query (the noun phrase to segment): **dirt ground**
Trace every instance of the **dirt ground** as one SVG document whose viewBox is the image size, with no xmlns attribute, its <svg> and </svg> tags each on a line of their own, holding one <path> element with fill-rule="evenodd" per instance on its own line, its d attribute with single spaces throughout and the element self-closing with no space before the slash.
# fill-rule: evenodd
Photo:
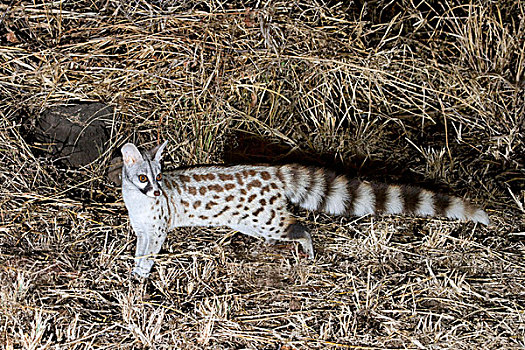
<svg viewBox="0 0 525 350">
<path fill-rule="evenodd" d="M 525 3 L 521 1 L 357 1 L 349 2 L 293 1 L 47 1 L 13 0 L 0 4 L 0 349 L 337 349 L 517 349 L 525 347 L 525 120 Z M 336 217 L 296 210 L 297 218 L 311 229 L 317 256 L 312 262 L 302 258 L 295 245 L 266 246 L 263 242 L 224 228 L 184 228 L 171 232 L 148 281 L 131 278 L 135 242 L 119 188 L 110 178 L 110 166 L 124 143 L 133 142 L 150 147 L 169 139 L 164 169 L 200 164 L 283 163 L 291 161 L 323 166 L 367 180 L 412 184 L 464 197 L 485 208 L 492 220 L 489 226 L 443 219 L 396 216 Z M 59 111 L 77 135 L 60 140 L 38 136 L 35 130 L 51 130 L 44 118 Z M 95 105 L 106 108 L 93 123 L 79 115 Z M 74 151 L 90 153 L 88 158 L 72 158 L 72 144 L 83 145 Z"/>
</svg>

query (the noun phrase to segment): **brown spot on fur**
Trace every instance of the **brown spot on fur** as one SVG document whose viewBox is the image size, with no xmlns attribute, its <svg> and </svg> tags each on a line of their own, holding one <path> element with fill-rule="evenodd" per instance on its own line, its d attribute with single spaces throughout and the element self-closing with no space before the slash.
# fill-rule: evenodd
<svg viewBox="0 0 525 350">
<path fill-rule="evenodd" d="M 224 187 L 226 190 L 230 190 L 236 187 L 234 186 L 236 185 L 229 183 L 228 183 L 224 185 Z"/>
<path fill-rule="evenodd" d="M 264 195 L 265 192 L 269 192 L 270 190 L 268 185 L 266 186 L 264 186 L 261 190 L 261 195 Z"/>
<path fill-rule="evenodd" d="M 251 176 L 255 176 L 256 175 L 256 171 L 252 169 L 248 171 L 248 174 Z"/>
<path fill-rule="evenodd" d="M 234 178 L 234 176 L 230 174 L 219 174 L 218 176 L 220 180 L 224 181 L 233 180 Z"/>
<path fill-rule="evenodd" d="M 193 174 L 192 176 L 195 181 L 201 181 L 202 179 L 201 175 L 197 174 Z"/>
<path fill-rule="evenodd" d="M 275 195 L 276 196 L 272 196 L 269 200 L 269 204 L 271 205 L 276 201 L 278 197 Z"/>
<path fill-rule="evenodd" d="M 242 202 L 246 201 L 245 200 L 245 198 L 244 197 L 240 197 L 239 201 Z"/>
<path fill-rule="evenodd" d="M 254 194 L 253 194 L 252 195 L 248 197 L 248 202 L 250 203 L 258 196 Z"/>
<path fill-rule="evenodd" d="M 168 190 L 171 190 L 172 189 L 172 185 L 171 187 L 170 181 L 165 181 L 164 184 Z"/>
<path fill-rule="evenodd" d="M 203 215 L 200 215 L 199 218 L 203 220 L 208 220 L 208 217 Z"/>
<path fill-rule="evenodd" d="M 195 187 L 188 187 L 188 189 L 187 189 L 190 194 L 192 195 L 196 195 L 197 191 Z"/>
<path fill-rule="evenodd" d="M 206 193 L 207 190 L 206 187 L 200 187 L 199 192 L 202 196 L 203 195 Z"/>
<path fill-rule="evenodd" d="M 189 214 L 188 217 L 190 218 L 194 218 L 194 215 L 193 214 Z"/>
<path fill-rule="evenodd" d="M 244 189 L 241 189 L 240 191 L 242 195 L 246 195 L 247 193 L 248 192 Z"/>
<path fill-rule="evenodd" d="M 264 171 L 260 173 L 262 179 L 265 180 L 269 180 L 271 177 L 270 173 L 266 171 Z"/>
<path fill-rule="evenodd" d="M 242 179 L 242 177 L 240 173 L 235 173 L 235 175 L 236 179 L 240 186 L 241 184 L 241 187 L 244 183 Z"/>
<path fill-rule="evenodd" d="M 193 206 L 196 210 L 201 204 L 201 202 L 199 199 L 197 202 L 196 200 L 193 204 Z"/>
<path fill-rule="evenodd" d="M 185 175 L 179 175 L 179 179 L 183 182 L 190 182 L 190 177 Z"/>
<path fill-rule="evenodd" d="M 211 201 L 207 203 L 205 207 L 206 210 L 210 210 L 213 206 L 217 205 L 218 203 Z"/>
<path fill-rule="evenodd" d="M 221 211 L 214 215 L 214 217 L 217 217 L 223 214 L 231 208 L 229 206 L 225 206 Z"/>
<path fill-rule="evenodd" d="M 284 184 L 284 177 L 282 173 L 281 168 L 279 167 L 276 172 L 276 176 L 282 184 L 283 182 Z"/>
<path fill-rule="evenodd" d="M 169 218 L 168 225 L 171 226 L 172 219 L 171 208 L 170 204 L 169 199 L 164 191 L 163 190 L 163 195 L 166 199 L 167 203 L 166 208 L 167 206 L 167 217 Z"/>
<path fill-rule="evenodd" d="M 189 202 L 182 200 L 181 199 L 181 204 L 186 207 L 189 207 L 190 203 L 189 205 Z"/>
<path fill-rule="evenodd" d="M 222 198 L 218 195 L 213 195 L 213 198 L 215 199 L 219 199 Z"/>
<path fill-rule="evenodd" d="M 248 177 L 248 171 L 244 170 L 242 172 L 243 177 L 246 177 L 244 178 Z"/>
<path fill-rule="evenodd" d="M 276 214 L 275 210 L 271 210 L 271 215 L 269 219 L 266 223 L 266 225 L 271 225 L 272 220 L 275 218 Z"/>
<path fill-rule="evenodd" d="M 264 209 L 262 207 L 258 209 L 253 212 L 253 215 L 257 216 L 257 215 L 261 213 Z"/>
<path fill-rule="evenodd" d="M 259 187 L 261 186 L 261 182 L 259 180 L 255 180 L 253 181 L 249 183 L 248 182 L 247 189 L 249 190 L 254 187 Z"/>
<path fill-rule="evenodd" d="M 221 192 L 224 191 L 224 188 L 221 186 L 217 184 L 213 184 L 215 185 L 208 185 L 208 189 L 211 191 Z"/>
<path fill-rule="evenodd" d="M 235 207 L 239 209 L 244 206 L 243 205 L 243 204 L 239 204 Z"/>
<path fill-rule="evenodd" d="M 278 189 L 278 188 L 277 184 L 272 182 L 270 185 L 272 189 Z"/>
<path fill-rule="evenodd" d="M 242 216 L 241 219 L 242 220 L 246 219 L 249 215 L 250 214 L 246 214 Z"/>
<path fill-rule="evenodd" d="M 231 214 L 232 216 L 236 216 L 240 214 L 238 211 L 236 211 Z"/>
<path fill-rule="evenodd" d="M 225 200 L 228 201 L 228 202 L 233 200 L 234 198 L 234 196 L 232 195 L 230 195 L 226 197 Z"/>
<path fill-rule="evenodd" d="M 262 206 L 266 205 L 266 201 L 264 198 L 259 201 L 259 202 Z"/>
<path fill-rule="evenodd" d="M 209 180 L 213 180 L 215 179 L 215 175 L 211 173 L 203 175 L 202 176 L 203 178 Z"/>
</svg>

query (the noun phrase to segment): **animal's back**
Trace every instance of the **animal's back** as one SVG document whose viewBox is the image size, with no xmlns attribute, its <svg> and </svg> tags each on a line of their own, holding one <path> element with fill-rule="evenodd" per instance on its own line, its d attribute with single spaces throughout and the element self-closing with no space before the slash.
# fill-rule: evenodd
<svg viewBox="0 0 525 350">
<path fill-rule="evenodd" d="M 287 201 L 306 209 L 325 212 L 332 215 L 357 216 L 380 213 L 389 214 L 411 214 L 423 216 L 440 216 L 489 224 L 488 215 L 481 209 L 465 200 L 412 186 L 387 184 L 363 181 L 346 177 L 320 167 L 308 167 L 295 164 L 279 166 L 249 166 L 215 167 L 199 167 L 173 172 L 170 176 L 171 182 L 164 182 L 167 190 L 176 190 L 178 195 L 184 197 L 183 206 L 190 209 L 184 211 L 190 212 L 192 207 L 199 210 L 191 215 L 190 219 L 200 216 L 212 217 L 211 223 L 225 223 L 231 220 L 231 216 L 261 215 L 271 209 L 279 210 L 285 209 Z M 203 216 L 203 210 L 209 214 Z"/>
</svg>

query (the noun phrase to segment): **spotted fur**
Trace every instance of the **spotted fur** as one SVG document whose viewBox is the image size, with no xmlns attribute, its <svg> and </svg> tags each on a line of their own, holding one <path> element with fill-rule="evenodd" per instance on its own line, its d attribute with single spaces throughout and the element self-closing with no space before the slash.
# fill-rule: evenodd
<svg viewBox="0 0 525 350">
<path fill-rule="evenodd" d="M 208 166 L 176 170 L 162 175 L 160 161 L 166 143 L 148 152 L 141 152 L 132 144 L 123 145 L 123 197 L 129 213 L 131 224 L 137 235 L 136 264 L 134 271 L 137 275 L 147 277 L 154 262 L 149 257 L 158 253 L 169 231 L 182 226 L 226 226 L 250 236 L 265 238 L 268 242 L 283 241 L 295 241 L 301 244 L 302 248 L 309 258 L 315 257 L 311 237 L 306 228 L 297 222 L 287 209 L 288 202 L 309 210 L 322 211 L 332 215 L 351 216 L 361 216 L 378 213 L 395 214 L 435 215 L 489 224 L 489 218 L 483 210 L 459 198 L 435 193 L 415 187 L 371 183 L 348 178 L 322 168 L 301 166 L 296 164 L 277 166 Z"/>
</svg>

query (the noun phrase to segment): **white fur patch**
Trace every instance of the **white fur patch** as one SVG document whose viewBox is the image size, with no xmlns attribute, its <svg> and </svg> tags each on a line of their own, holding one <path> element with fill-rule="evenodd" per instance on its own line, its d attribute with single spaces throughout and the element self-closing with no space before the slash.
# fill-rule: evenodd
<svg viewBox="0 0 525 350">
<path fill-rule="evenodd" d="M 329 191 L 325 202 L 325 206 L 324 210 L 329 214 L 336 215 L 342 215 L 346 211 L 345 202 L 349 199 L 348 188 L 347 189 L 348 183 L 347 179 L 343 176 L 338 176 L 333 180 L 331 184 L 327 184 Z"/>
<path fill-rule="evenodd" d="M 451 202 L 448 207 L 446 211 L 445 216 L 451 218 L 459 219 L 461 220 L 466 219 L 465 210 L 465 206 L 463 202 L 460 198 L 455 197 L 451 197 Z"/>
<path fill-rule="evenodd" d="M 402 213 L 404 207 L 403 202 L 401 198 L 401 192 L 398 186 L 392 185 L 388 187 L 387 194 L 387 199 L 385 205 L 385 214 L 395 214 Z"/>
<path fill-rule="evenodd" d="M 301 205 L 304 208 L 308 210 L 317 210 L 325 194 L 325 190 L 326 182 L 324 175 L 324 170 L 320 169 L 316 169 L 313 178 L 313 186 L 305 196 Z"/>
<path fill-rule="evenodd" d="M 309 186 L 310 181 L 310 177 L 307 171 L 303 167 L 299 167 L 297 172 L 295 178 L 292 179 L 294 190 L 290 197 L 291 202 L 297 204 L 303 201 L 308 195 L 307 187 Z"/>
<path fill-rule="evenodd" d="M 355 199 L 353 203 L 353 214 L 357 216 L 363 216 L 369 214 L 373 214 L 375 205 L 375 196 L 371 187 L 370 184 L 364 182 L 359 185 L 357 190 L 357 194 Z"/>
<path fill-rule="evenodd" d="M 473 213 L 469 215 L 469 217 L 472 221 L 481 223 L 485 225 L 489 225 L 490 224 L 490 220 L 487 213 L 484 211 L 480 209 L 476 209 Z"/>
<path fill-rule="evenodd" d="M 432 193 L 426 190 L 421 190 L 420 194 L 419 195 L 419 204 L 416 213 L 422 215 L 427 215 L 431 216 L 435 214 L 434 202 Z"/>
<path fill-rule="evenodd" d="M 286 197 L 290 198 L 293 197 L 295 190 L 295 184 L 293 180 L 292 182 L 292 177 L 290 169 L 288 166 L 283 166 L 279 168 L 279 169 L 283 180 L 285 192 Z"/>
<path fill-rule="evenodd" d="M 308 174 L 305 174 L 306 172 L 303 167 L 299 166 L 293 166 L 296 167 L 296 171 L 292 171 L 291 166 L 284 166 L 281 168 L 281 172 L 285 180 L 286 195 L 293 204 L 298 204 L 305 198 L 306 194 L 306 186 L 308 186 L 310 180 Z"/>
</svg>

